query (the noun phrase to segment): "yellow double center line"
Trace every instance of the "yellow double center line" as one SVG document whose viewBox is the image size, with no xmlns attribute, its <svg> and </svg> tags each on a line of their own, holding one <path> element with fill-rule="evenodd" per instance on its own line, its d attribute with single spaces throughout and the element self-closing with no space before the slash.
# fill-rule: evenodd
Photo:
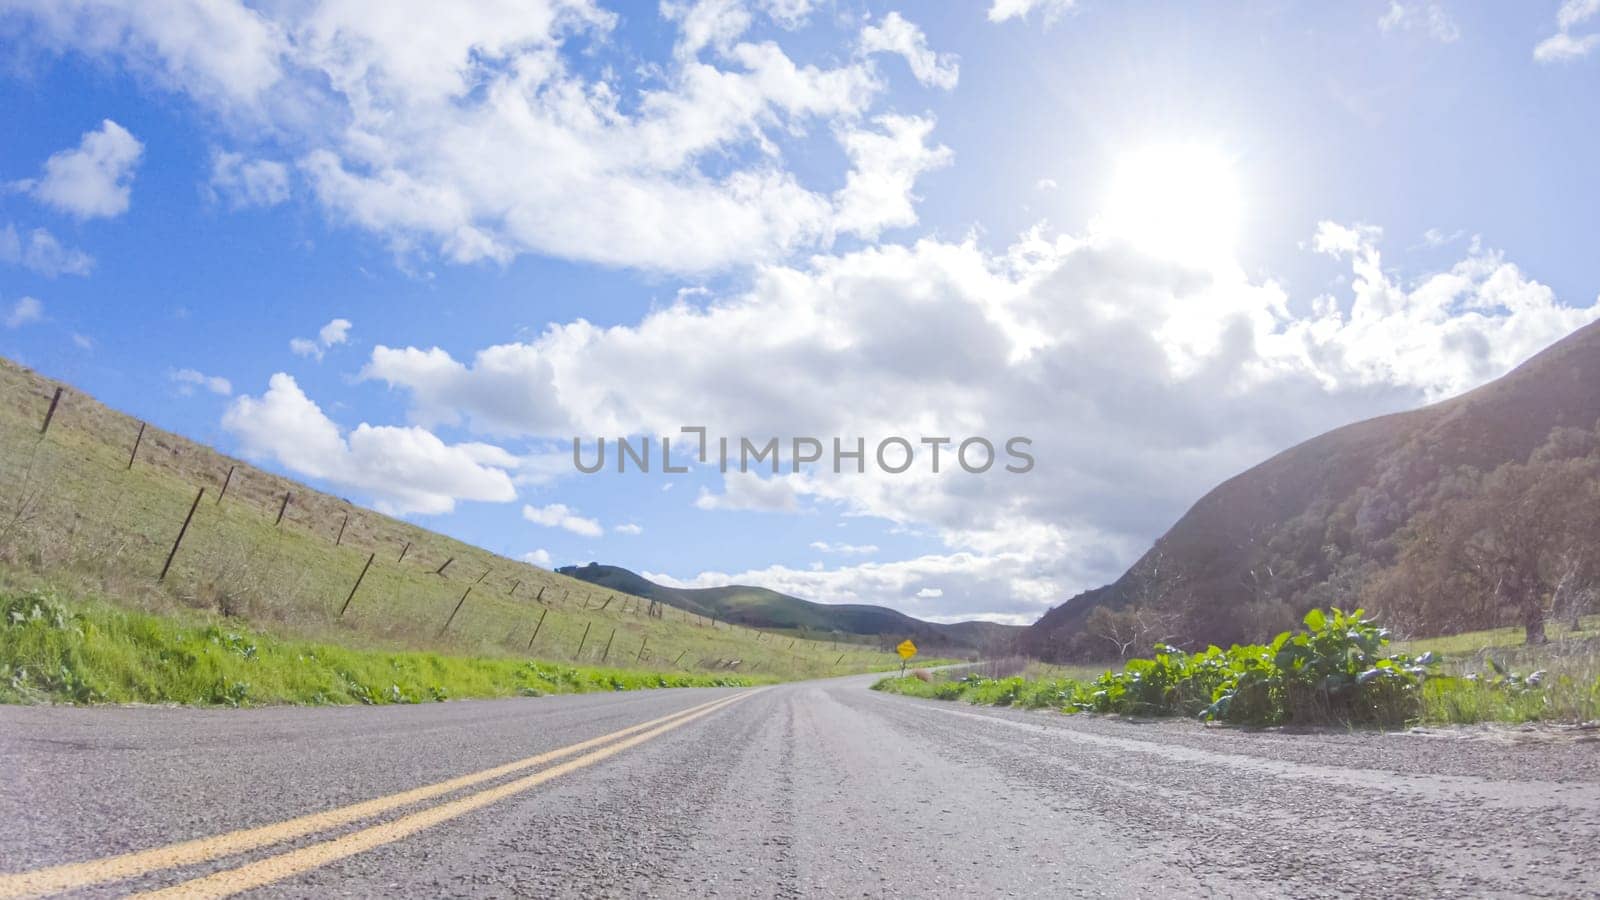
<svg viewBox="0 0 1600 900">
<path fill-rule="evenodd" d="M 751 695 L 747 693 L 722 698 L 585 741 L 445 781 L 277 823 L 115 856 L 0 876 L 0 898 L 31 897 L 127 879 L 158 871 L 201 863 L 314 834 L 454 792 L 576 754 L 583 755 L 523 777 L 369 827 L 169 887 L 145 896 L 220 897 L 268 884 L 398 840 L 594 764 Z"/>
</svg>

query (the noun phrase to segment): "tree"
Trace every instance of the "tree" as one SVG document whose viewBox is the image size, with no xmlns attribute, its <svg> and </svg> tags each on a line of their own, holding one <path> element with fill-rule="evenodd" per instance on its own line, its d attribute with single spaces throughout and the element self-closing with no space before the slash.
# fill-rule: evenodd
<svg viewBox="0 0 1600 900">
<path fill-rule="evenodd" d="M 1523 627 L 1528 644 L 1546 642 L 1545 624 L 1554 604 L 1575 602 L 1598 581 L 1592 546 L 1600 533 L 1600 460 L 1590 457 L 1560 459 L 1537 455 L 1528 463 L 1505 464 L 1479 479 L 1473 489 L 1458 491 L 1415 520 L 1395 572 L 1381 583 L 1384 591 L 1400 595 L 1396 599 L 1422 629 L 1436 631 L 1476 627 L 1510 621 Z"/>
</svg>

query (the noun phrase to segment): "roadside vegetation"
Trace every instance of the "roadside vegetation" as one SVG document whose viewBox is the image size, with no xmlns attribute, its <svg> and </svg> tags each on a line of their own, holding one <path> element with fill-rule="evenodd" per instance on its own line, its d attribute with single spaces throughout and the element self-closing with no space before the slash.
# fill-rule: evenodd
<svg viewBox="0 0 1600 900">
<path fill-rule="evenodd" d="M 504 658 L 463 657 L 421 652 L 382 652 L 279 639 L 221 619 L 184 621 L 91 602 L 68 605 L 44 590 L 0 597 L 0 702 L 141 703 L 242 706 L 262 704 L 383 704 L 668 687 L 743 686 L 770 680 L 742 676 L 578 666 Z"/>
<path fill-rule="evenodd" d="M 1385 630 L 1359 610 L 1349 613 L 1334 609 L 1308 613 L 1302 629 L 1281 634 L 1268 644 L 1209 648 L 1192 653 L 1161 645 L 1151 657 L 1125 660 L 1120 671 L 1108 670 L 1093 678 L 1076 675 L 989 677 L 979 673 L 954 673 L 945 679 L 921 669 L 911 677 L 882 679 L 874 688 L 907 695 L 980 704 L 1147 717 L 1184 716 L 1237 725 L 1340 725 L 1394 727 L 1412 723 L 1449 724 L 1548 721 L 1584 722 L 1600 718 L 1600 666 L 1595 643 L 1582 638 L 1533 647 L 1461 652 L 1474 645 L 1463 636 L 1453 638 L 1456 656 L 1396 647 Z"/>
<path fill-rule="evenodd" d="M 223 633 L 251 633 L 255 644 L 313 645 L 393 658 L 481 659 L 513 669 L 535 659 L 540 666 L 706 676 L 707 683 L 729 677 L 781 680 L 898 669 L 894 653 L 817 633 L 802 637 L 749 628 L 572 579 L 361 507 L 221 455 L 204 446 L 138 422 L 67 388 L 56 398 L 57 384 L 0 359 L 0 596 L 13 597 L 35 590 L 51 591 L 92 622 L 117 611 L 145 614 L 179 629 L 211 622 Z M 19 669 L 12 643 L 0 644 L 0 664 Z M 271 694 L 260 676 L 247 680 L 262 698 Z"/>
</svg>

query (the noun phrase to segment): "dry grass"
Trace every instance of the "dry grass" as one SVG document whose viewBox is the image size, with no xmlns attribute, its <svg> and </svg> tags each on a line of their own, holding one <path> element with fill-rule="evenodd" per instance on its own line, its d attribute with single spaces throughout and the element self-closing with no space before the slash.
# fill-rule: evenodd
<svg viewBox="0 0 1600 900">
<path fill-rule="evenodd" d="M 0 589 L 56 588 L 65 595 L 103 598 L 122 607 L 157 614 L 176 611 L 244 622 L 280 637 L 365 649 L 522 657 L 689 671 L 753 673 L 785 679 L 898 668 L 894 654 L 830 640 L 790 640 L 665 607 L 653 618 L 646 602 L 498 555 L 316 491 L 150 426 L 131 471 L 126 464 L 140 424 L 68 388 L 45 437 L 38 430 L 56 385 L 36 374 L 0 359 Z M 155 579 L 198 490 L 206 491 L 165 582 Z M 338 615 L 370 554 L 373 562 L 343 617 Z M 285 492 L 293 494 L 280 525 L 275 523 Z"/>
</svg>

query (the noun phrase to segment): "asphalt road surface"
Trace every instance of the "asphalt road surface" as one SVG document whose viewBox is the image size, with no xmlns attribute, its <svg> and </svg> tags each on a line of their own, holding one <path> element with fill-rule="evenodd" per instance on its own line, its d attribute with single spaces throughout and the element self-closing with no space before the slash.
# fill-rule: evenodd
<svg viewBox="0 0 1600 900">
<path fill-rule="evenodd" d="M 1385 734 L 1284 734 L 977 708 L 875 694 L 862 677 L 749 690 L 679 690 L 370 708 L 203 710 L 152 708 L 0 708 L 0 897 L 69 891 L 81 897 L 151 892 L 174 896 L 618 896 L 1557 896 L 1600 896 L 1600 732 L 1491 730 Z"/>
</svg>

